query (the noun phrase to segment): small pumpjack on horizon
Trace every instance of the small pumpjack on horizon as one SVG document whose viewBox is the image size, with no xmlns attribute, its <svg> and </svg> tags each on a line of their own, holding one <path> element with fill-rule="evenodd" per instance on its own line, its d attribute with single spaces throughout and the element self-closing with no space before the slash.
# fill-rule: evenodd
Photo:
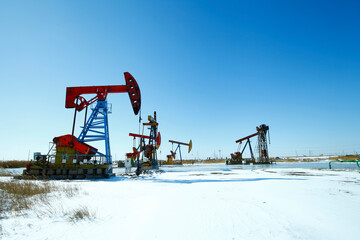
<svg viewBox="0 0 360 240">
<path fill-rule="evenodd" d="M 38 152 L 34 154 L 34 159 L 26 168 L 21 178 L 48 179 L 72 179 L 95 178 L 108 178 L 114 175 L 112 172 L 112 161 L 110 149 L 108 121 L 108 114 L 111 113 L 111 104 L 107 102 L 106 98 L 109 93 L 128 93 L 133 109 L 135 115 L 137 115 L 141 106 L 141 96 L 139 87 L 136 81 L 130 73 L 126 72 L 124 73 L 126 85 L 91 86 L 73 87 L 68 87 L 66 93 L 66 100 L 65 107 L 75 109 L 72 131 L 72 134 L 62 135 L 53 139 L 53 146 L 45 156 Z M 76 113 L 86 109 L 85 114 L 84 125 L 78 139 L 74 135 L 74 130 L 76 119 Z M 98 149 L 85 142 L 104 141 L 106 153 L 99 152 Z M 82 95 L 85 94 L 97 94 L 92 99 L 86 100 Z M 92 113 L 87 121 L 87 109 L 91 104 Z M 50 153 L 55 144 L 55 155 Z"/>
<path fill-rule="evenodd" d="M 270 127 L 264 124 L 263 124 L 257 127 L 256 128 L 257 132 L 253 134 L 235 141 L 237 143 L 239 143 L 238 151 L 232 154 L 231 155 L 231 159 L 225 161 L 227 165 L 240 164 L 269 164 L 273 163 L 269 160 L 268 152 L 267 135 L 270 143 L 269 128 Z M 250 138 L 254 137 L 258 136 L 257 148 L 259 157 L 255 158 L 252 147 L 251 148 Z M 248 159 L 243 158 L 243 154 L 247 146 L 249 146 L 251 157 L 252 158 Z M 246 143 L 240 152 L 241 145 L 243 141 L 246 141 Z"/>
<path fill-rule="evenodd" d="M 162 163 L 162 164 L 167 165 L 172 165 L 176 164 L 181 165 L 183 164 L 181 152 L 181 145 L 189 146 L 188 147 L 188 153 L 190 153 L 192 149 L 192 140 L 189 141 L 189 143 L 185 143 L 177 141 L 171 140 L 169 140 L 170 143 L 178 145 L 177 146 L 175 150 L 176 151 L 171 150 L 169 155 L 167 155 L 167 161 Z M 180 161 L 175 161 L 177 150 L 179 150 Z"/>
<path fill-rule="evenodd" d="M 148 115 L 148 123 L 143 123 L 142 134 L 129 133 L 129 137 L 130 136 L 134 137 L 134 143 L 137 137 L 141 140 L 137 148 L 134 145 L 132 153 L 127 153 L 126 155 L 127 159 L 130 159 L 132 166 L 136 166 L 136 170 L 135 172 L 137 176 L 143 173 L 146 173 L 152 170 L 157 170 L 160 168 L 158 167 L 157 150 L 161 144 L 161 135 L 158 129 L 158 125 L 156 111 L 155 110 L 154 116 Z M 144 129 L 146 126 L 150 130 L 149 135 L 144 135 Z"/>
</svg>

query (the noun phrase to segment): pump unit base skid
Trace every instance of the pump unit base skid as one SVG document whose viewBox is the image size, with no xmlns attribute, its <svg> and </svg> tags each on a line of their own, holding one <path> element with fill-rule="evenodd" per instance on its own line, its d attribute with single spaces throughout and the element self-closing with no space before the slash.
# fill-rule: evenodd
<svg viewBox="0 0 360 240">
<path fill-rule="evenodd" d="M 37 169 L 33 168 L 24 170 L 23 175 L 19 176 L 18 179 L 55 179 L 59 180 L 66 179 L 96 179 L 109 178 L 116 175 L 112 171 L 112 165 L 102 165 L 101 167 L 87 168 L 42 168 Z"/>
</svg>

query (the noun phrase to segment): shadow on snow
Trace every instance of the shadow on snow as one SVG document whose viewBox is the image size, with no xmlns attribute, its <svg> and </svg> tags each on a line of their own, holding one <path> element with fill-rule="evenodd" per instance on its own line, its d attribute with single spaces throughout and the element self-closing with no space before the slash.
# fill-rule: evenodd
<svg viewBox="0 0 360 240">
<path fill-rule="evenodd" d="M 105 181 L 115 182 L 122 181 L 132 181 L 130 180 L 158 183 L 168 183 L 183 184 L 204 183 L 224 183 L 243 182 L 247 182 L 268 181 L 291 181 L 308 180 L 304 178 L 246 178 L 224 179 L 165 179 L 150 177 L 141 176 L 137 178 L 133 178 L 124 176 L 117 176 L 106 180 L 102 180 Z"/>
</svg>

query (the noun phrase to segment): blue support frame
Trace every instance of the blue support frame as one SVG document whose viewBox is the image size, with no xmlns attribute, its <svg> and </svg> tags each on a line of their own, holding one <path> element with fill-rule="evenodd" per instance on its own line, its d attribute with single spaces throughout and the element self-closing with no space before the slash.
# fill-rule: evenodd
<svg viewBox="0 0 360 240">
<path fill-rule="evenodd" d="M 99 154 L 105 156 L 106 160 L 106 164 L 111 164 L 112 162 L 110 149 L 109 134 L 108 121 L 108 117 L 109 109 L 107 101 L 98 101 L 96 105 L 92 111 L 92 113 L 85 125 L 81 133 L 78 138 L 78 142 L 85 142 L 98 141 L 105 140 L 105 144 L 106 154 L 104 155 L 103 153 L 97 152 Z M 88 134 L 91 133 L 91 135 Z"/>
<path fill-rule="evenodd" d="M 178 148 L 179 149 L 180 157 L 181 165 L 182 163 L 181 149 L 180 144 L 178 144 L 177 148 L 175 150 L 175 155 Z"/>
</svg>

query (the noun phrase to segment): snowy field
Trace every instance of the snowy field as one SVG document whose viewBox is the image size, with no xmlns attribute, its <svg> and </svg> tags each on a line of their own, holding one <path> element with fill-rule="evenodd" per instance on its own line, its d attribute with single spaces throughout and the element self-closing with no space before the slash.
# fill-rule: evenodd
<svg viewBox="0 0 360 240">
<path fill-rule="evenodd" d="M 121 176 L 123 169 L 116 169 L 118 176 L 107 180 L 88 181 L 52 181 L 56 184 L 78 186 L 81 190 L 78 194 L 69 198 L 52 196 L 49 204 L 40 204 L 18 216 L 10 216 L 1 220 L 2 234 L 0 238 L 7 239 L 70 239 L 198 239 L 307 239 L 359 239 L 360 233 L 360 171 L 356 169 L 333 170 L 323 169 L 275 167 L 271 168 L 258 167 L 254 168 L 229 167 L 222 164 L 196 165 L 163 168 L 163 173 L 143 176 L 138 178 Z M 94 213 L 95 218 L 72 222 L 63 214 L 69 209 L 74 209 L 85 206 Z M 9 181 L 11 177 L 1 177 L 0 181 Z"/>
</svg>

